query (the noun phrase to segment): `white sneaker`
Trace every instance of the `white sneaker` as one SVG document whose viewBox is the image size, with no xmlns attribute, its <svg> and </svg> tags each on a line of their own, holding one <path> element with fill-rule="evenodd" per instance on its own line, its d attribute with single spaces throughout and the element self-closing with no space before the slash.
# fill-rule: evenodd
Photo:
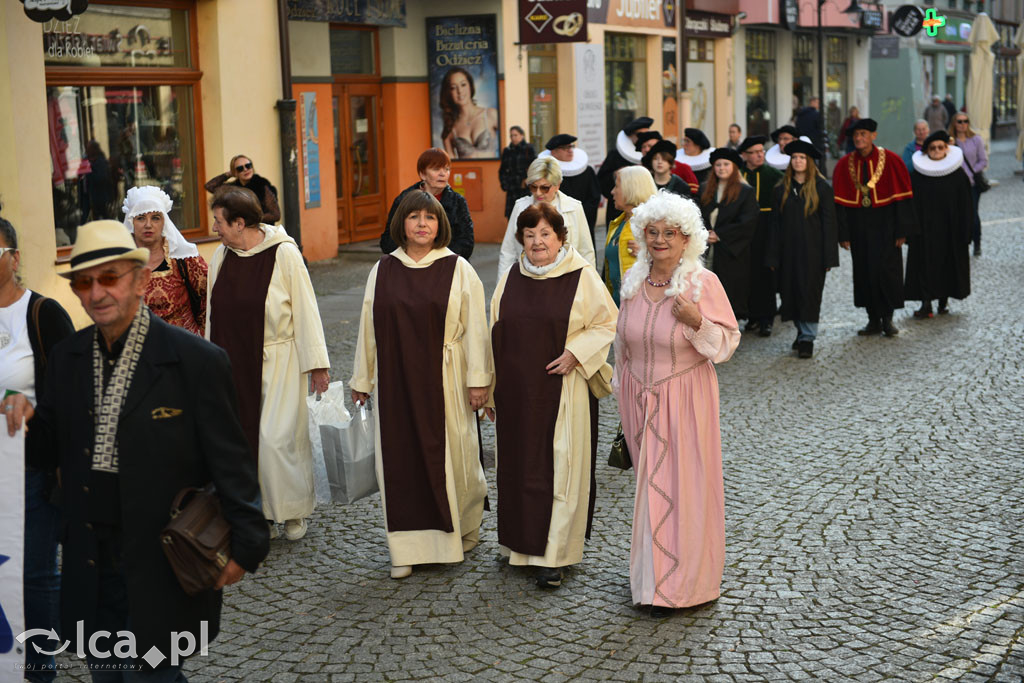
<svg viewBox="0 0 1024 683">
<path fill-rule="evenodd" d="M 294 541 L 298 540 L 304 537 L 307 531 L 307 523 L 305 519 L 286 520 L 284 529 L 287 540 Z"/>
<path fill-rule="evenodd" d="M 269 536 L 270 540 L 277 539 L 280 535 L 279 529 L 276 523 L 272 521 L 268 521 L 269 532 Z"/>
<path fill-rule="evenodd" d="M 407 565 L 405 566 L 392 566 L 390 575 L 392 579 L 402 579 L 407 577 L 411 575 L 412 571 L 412 567 Z"/>
</svg>

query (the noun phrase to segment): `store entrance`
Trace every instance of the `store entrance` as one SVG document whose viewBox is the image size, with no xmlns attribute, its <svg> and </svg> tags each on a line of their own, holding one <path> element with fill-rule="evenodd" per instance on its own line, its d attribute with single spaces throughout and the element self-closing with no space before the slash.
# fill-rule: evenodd
<svg viewBox="0 0 1024 683">
<path fill-rule="evenodd" d="M 343 244 L 378 238 L 384 228 L 386 215 L 382 169 L 382 153 L 380 133 L 381 87 L 379 83 L 348 83 L 335 81 L 332 92 L 337 193 L 338 241 Z"/>
</svg>

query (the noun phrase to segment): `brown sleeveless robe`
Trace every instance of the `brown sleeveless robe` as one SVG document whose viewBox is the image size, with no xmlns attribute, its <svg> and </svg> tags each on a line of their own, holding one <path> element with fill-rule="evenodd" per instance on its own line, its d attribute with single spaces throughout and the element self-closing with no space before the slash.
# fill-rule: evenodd
<svg viewBox="0 0 1024 683">
<path fill-rule="evenodd" d="M 497 423 L 498 466 L 497 470 L 499 542 L 514 551 L 539 557 L 545 554 L 554 492 L 554 436 L 564 376 L 549 374 L 545 367 L 565 350 L 570 313 L 582 271 L 578 270 L 553 278 L 535 279 L 524 276 L 515 264 L 510 271 L 500 303 L 500 317 L 492 329 L 496 381 L 494 395 Z M 596 402 L 591 400 L 592 435 L 596 424 Z M 594 489 L 592 473 L 590 510 L 592 515 Z"/>
<path fill-rule="evenodd" d="M 258 459 L 266 298 L 276 263 L 277 244 L 253 256 L 240 257 L 228 248 L 211 295 L 210 310 L 210 340 L 228 352 L 238 399 L 240 420 L 254 459 Z"/>
<path fill-rule="evenodd" d="M 374 330 L 377 350 L 377 389 L 382 461 L 386 499 L 387 528 L 390 532 L 435 529 L 454 532 L 446 487 L 445 466 L 446 439 L 443 382 L 443 354 L 445 321 L 457 256 L 444 257 L 423 268 L 406 267 L 399 259 L 389 255 L 382 258 L 377 271 L 373 309 Z"/>
</svg>

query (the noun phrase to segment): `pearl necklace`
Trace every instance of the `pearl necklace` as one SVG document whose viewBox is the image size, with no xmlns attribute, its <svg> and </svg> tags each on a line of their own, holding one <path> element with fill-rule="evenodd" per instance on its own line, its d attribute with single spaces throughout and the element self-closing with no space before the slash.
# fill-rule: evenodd
<svg viewBox="0 0 1024 683">
<path fill-rule="evenodd" d="M 654 282 L 651 278 L 649 274 L 646 278 L 646 282 L 653 287 L 660 288 L 667 286 L 671 281 L 671 277 L 663 282 Z"/>
</svg>

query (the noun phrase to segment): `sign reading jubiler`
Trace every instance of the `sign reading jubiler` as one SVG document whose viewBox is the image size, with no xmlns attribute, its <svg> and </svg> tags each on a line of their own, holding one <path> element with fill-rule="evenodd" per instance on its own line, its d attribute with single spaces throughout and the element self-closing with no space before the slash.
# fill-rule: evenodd
<svg viewBox="0 0 1024 683">
<path fill-rule="evenodd" d="M 519 0 L 519 39 L 521 44 L 572 42 L 587 42 L 587 0 Z"/>
<path fill-rule="evenodd" d="M 496 14 L 426 18 L 429 100 L 430 104 L 432 145 L 445 150 L 453 160 L 500 158 L 500 145 L 498 113 L 496 29 Z"/>
</svg>

